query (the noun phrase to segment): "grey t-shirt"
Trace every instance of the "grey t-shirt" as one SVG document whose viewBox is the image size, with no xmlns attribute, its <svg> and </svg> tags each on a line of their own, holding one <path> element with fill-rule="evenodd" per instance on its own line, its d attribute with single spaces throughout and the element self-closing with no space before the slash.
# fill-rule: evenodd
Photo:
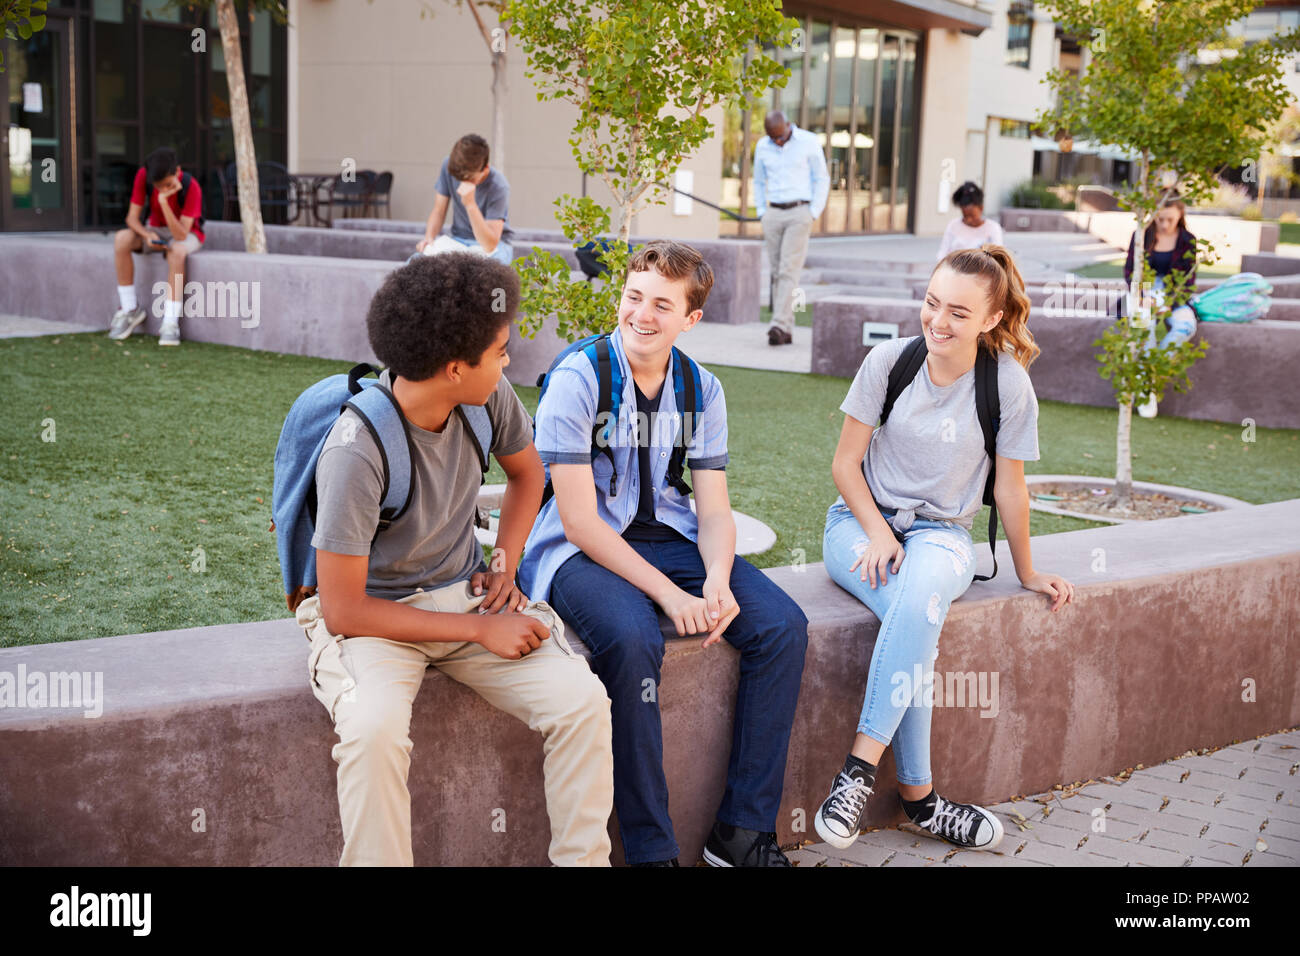
<svg viewBox="0 0 1300 956">
<path fill-rule="evenodd" d="M 475 201 L 485 220 L 504 220 L 501 241 L 512 242 L 514 234 L 509 225 L 508 216 L 509 185 L 504 175 L 494 167 L 490 166 L 487 178 L 475 187 Z M 457 192 L 459 182 L 448 172 L 448 159 L 443 159 L 436 187 L 438 193 L 449 197 L 453 216 L 451 233 L 453 237 L 471 240 L 475 238 L 466 209 Z"/>
<path fill-rule="evenodd" d="M 482 553 L 474 535 L 475 502 L 481 483 L 481 473 L 473 442 L 460 417 L 453 412 L 440 434 L 408 423 L 413 449 L 413 484 L 411 501 L 405 513 L 376 539 L 383 477 L 381 452 L 361 418 L 349 410 L 344 412 L 331 430 L 318 460 L 316 476 L 317 514 L 312 544 L 316 549 L 349 555 L 370 555 L 366 591 L 370 596 L 396 600 L 415 592 L 417 588 L 431 589 L 467 579 L 482 561 Z M 521 452 L 532 440 L 531 418 L 504 376 L 486 405 L 494 425 L 491 453 L 499 457 Z M 380 381 L 391 388 L 390 371 L 383 371 Z"/>
<path fill-rule="evenodd" d="M 990 467 L 976 408 L 974 368 L 946 387 L 937 387 L 930 378 L 928 360 L 896 401 L 886 425 L 874 429 L 863 462 L 863 473 L 878 505 L 899 512 L 888 521 L 896 531 L 905 532 L 915 516 L 956 521 L 969 530 L 982 504 L 983 490 Z M 998 360 L 1000 423 L 995 451 L 1002 457 L 1029 461 L 1039 459 L 1037 432 L 1037 400 L 1027 370 L 1007 351 Z M 861 364 L 840 410 L 865 424 L 876 425 L 885 400 L 890 369 L 914 336 L 885 342 L 872 348 Z"/>
</svg>

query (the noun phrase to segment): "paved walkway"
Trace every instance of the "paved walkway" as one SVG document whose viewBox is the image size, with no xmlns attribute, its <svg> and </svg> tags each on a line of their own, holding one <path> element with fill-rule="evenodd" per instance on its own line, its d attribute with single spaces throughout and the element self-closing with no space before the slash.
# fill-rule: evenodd
<svg viewBox="0 0 1300 956">
<path fill-rule="evenodd" d="M 1006 835 L 994 851 L 963 850 L 908 825 L 865 832 L 846 851 L 812 841 L 789 856 L 800 866 L 1170 866 L 1262 867 L 1300 865 L 1300 728 L 1210 751 L 1191 753 L 1159 765 L 1125 772 L 1075 787 L 1071 785 L 990 807 L 1002 820 Z"/>
<path fill-rule="evenodd" d="M 101 328 L 77 324 L 41 319 L 0 314 L 0 338 L 11 337 L 32 337 L 64 333 L 68 334 L 91 331 L 107 331 L 107 324 Z"/>
</svg>

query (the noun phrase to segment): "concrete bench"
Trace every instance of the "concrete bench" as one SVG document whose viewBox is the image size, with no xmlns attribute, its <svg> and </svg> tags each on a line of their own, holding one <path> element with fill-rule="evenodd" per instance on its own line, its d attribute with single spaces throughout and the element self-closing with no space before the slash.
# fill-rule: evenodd
<svg viewBox="0 0 1300 956">
<path fill-rule="evenodd" d="M 62 238 L 35 239 L 25 237 L 0 237 L 0 241 L 36 245 L 22 261 L 23 267 L 48 263 L 42 268 L 57 271 L 22 272 L 17 262 L 0 268 L 0 276 L 41 288 L 0 293 L 0 309 L 12 295 L 27 308 L 43 308 L 44 312 L 16 312 L 50 319 L 73 304 L 66 302 L 65 261 L 75 247 L 84 252 L 103 246 L 108 272 L 93 270 L 76 276 L 76 288 L 87 305 L 94 305 L 95 322 L 107 322 L 99 312 L 113 301 L 112 243 L 108 236 L 101 242 Z M 388 270 L 406 261 L 415 250 L 415 240 L 409 232 L 319 228 L 267 225 L 266 232 L 268 255 L 301 258 L 279 261 L 274 272 L 292 286 L 294 269 L 310 260 L 360 260 L 386 263 Z M 756 243 L 731 240 L 693 241 L 714 271 L 714 285 L 704 309 L 704 321 L 742 324 L 757 320 L 762 248 Z M 243 278 L 243 267 L 231 268 L 231 260 L 209 260 L 214 254 L 245 255 L 241 224 L 215 221 L 205 224 L 205 248 L 195 256 L 189 279 L 204 278 L 217 281 Z M 516 238 L 513 247 L 515 260 L 528 256 L 534 249 L 551 251 L 561 256 L 574 271 L 579 266 L 572 245 L 560 233 L 535 231 Z M 324 272 L 316 272 L 312 282 L 319 283 L 334 267 L 326 263 Z M 39 298 L 41 289 L 58 290 L 48 303 Z M 137 268 L 137 286 L 142 282 L 141 274 L 150 270 Z"/>
<path fill-rule="evenodd" d="M 1300 691 L 1292 677 L 1300 651 L 1300 504 L 1300 499 L 1222 513 L 1036 537 L 1035 566 L 1067 576 L 1076 586 L 1075 604 L 1052 615 L 1044 597 L 1019 587 L 1005 542 L 999 543 L 999 576 L 974 585 L 950 608 L 934 670 L 944 692 L 971 679 L 986 691 L 983 702 L 941 696 L 933 720 L 932 753 L 938 789 L 953 798 L 987 804 L 1179 755 L 1190 748 L 1223 744 L 1300 723 Z M 0 674 L 103 673 L 102 717 L 86 718 L 80 708 L 7 707 L 0 714 L 0 865 L 329 865 L 341 852 L 330 721 L 307 687 L 307 641 L 292 619 L 0 649 Z M 413 710 L 411 778 L 415 859 L 418 864 L 545 864 L 549 830 L 543 803 L 540 736 L 435 670 L 429 672 Z M 810 639 L 777 828 L 782 844 L 811 837 L 813 816 L 852 741 L 879 621 L 814 565 L 765 572 L 806 609 Z M 724 786 L 738 664 L 729 644 L 703 650 L 695 639 L 669 640 L 660 692 L 671 806 L 685 865 L 697 860 Z M 866 823 L 880 826 L 901 820 L 887 752 Z M 1243 702 L 1244 681 L 1259 685 L 1251 703 Z M 504 811 L 505 833 L 492 829 Z M 981 570 L 990 559 L 978 548 Z"/>
<path fill-rule="evenodd" d="M 1243 324 L 1200 323 L 1197 335 L 1210 343 L 1209 353 L 1188 372 L 1192 387 L 1185 393 L 1168 392 L 1160 405 L 1162 415 L 1238 423 L 1249 417 L 1259 427 L 1300 428 L 1300 404 L 1294 397 L 1294 367 L 1300 360 L 1300 322 L 1266 319 Z M 1116 406 L 1111 384 L 1099 376 L 1094 343 L 1115 320 L 1099 313 L 1049 315 L 1044 308 L 1033 308 L 1028 325 L 1042 351 L 1029 370 L 1038 398 L 1104 407 Z M 869 349 L 863 343 L 864 322 L 895 326 L 899 338 L 922 334 L 917 302 L 876 297 L 834 296 L 819 301 L 813 317 L 812 372 L 843 377 L 853 377 Z"/>
</svg>

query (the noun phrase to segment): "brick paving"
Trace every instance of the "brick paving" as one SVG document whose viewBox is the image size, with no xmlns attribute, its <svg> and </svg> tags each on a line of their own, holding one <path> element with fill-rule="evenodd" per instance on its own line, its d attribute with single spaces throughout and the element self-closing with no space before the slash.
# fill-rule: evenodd
<svg viewBox="0 0 1300 956">
<path fill-rule="evenodd" d="M 1191 753 L 1156 766 L 1140 768 L 1073 788 L 1065 786 L 1040 794 L 988 807 L 1003 823 L 1005 835 L 994 851 L 962 850 L 907 825 L 865 832 L 845 851 L 814 840 L 787 854 L 797 866 L 1070 866 L 1266 867 L 1300 865 L 1300 732 L 1300 727 L 1201 754 Z"/>
</svg>

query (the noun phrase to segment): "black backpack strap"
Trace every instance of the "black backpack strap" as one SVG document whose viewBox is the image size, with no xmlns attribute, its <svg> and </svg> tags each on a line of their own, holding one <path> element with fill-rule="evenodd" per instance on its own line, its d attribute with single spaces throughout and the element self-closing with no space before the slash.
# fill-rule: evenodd
<svg viewBox="0 0 1300 956">
<path fill-rule="evenodd" d="M 601 434 L 607 427 L 611 432 L 615 424 L 609 420 L 613 407 L 613 381 L 611 347 L 608 336 L 602 336 L 595 344 L 598 389 L 596 415 L 592 433 L 592 461 L 602 452 L 609 460 L 612 468 L 609 491 L 611 497 L 616 493 L 617 481 L 617 468 L 610 442 L 601 440 Z"/>
<path fill-rule="evenodd" d="M 888 380 L 886 397 L 880 414 L 879 427 L 885 424 L 899 395 L 912 383 L 925 361 L 928 351 L 923 335 L 916 338 L 904 348 L 891 369 Z"/>
<path fill-rule="evenodd" d="M 990 507 L 988 539 L 993 559 L 993 573 L 987 576 L 976 574 L 973 580 L 980 581 L 989 580 L 997 575 L 997 567 L 995 547 L 998 521 L 994 491 L 996 472 L 996 438 L 1000 423 L 1000 401 L 998 387 L 998 360 L 981 345 L 977 354 L 975 384 L 977 414 L 984 437 L 985 449 L 990 459 L 990 467 L 983 494 L 983 503 Z"/>
<path fill-rule="evenodd" d="M 671 370 L 677 408 L 681 421 L 681 427 L 676 439 L 669 461 L 666 477 L 667 484 L 686 497 L 693 491 L 684 479 L 685 461 L 690 439 L 694 436 L 700 414 L 702 398 L 698 380 L 698 368 L 694 361 L 674 347 L 672 352 L 673 366 Z"/>
<path fill-rule="evenodd" d="M 589 336 L 566 347 L 553 361 L 547 372 L 539 376 L 537 381 L 544 394 L 549 382 L 550 374 L 573 351 L 592 349 L 588 354 L 597 376 L 597 406 L 592 428 L 591 451 L 592 462 L 602 451 L 609 459 L 611 464 L 610 495 L 615 495 L 617 482 L 617 468 L 610 443 L 601 440 L 601 434 L 605 427 L 604 422 L 612 429 L 615 423 L 610 420 L 613 410 L 614 389 L 613 380 L 613 362 L 610 350 L 610 337 L 614 333 Z M 543 492 L 541 507 L 545 507 L 554 494 L 552 481 L 548 477 Z"/>
</svg>

